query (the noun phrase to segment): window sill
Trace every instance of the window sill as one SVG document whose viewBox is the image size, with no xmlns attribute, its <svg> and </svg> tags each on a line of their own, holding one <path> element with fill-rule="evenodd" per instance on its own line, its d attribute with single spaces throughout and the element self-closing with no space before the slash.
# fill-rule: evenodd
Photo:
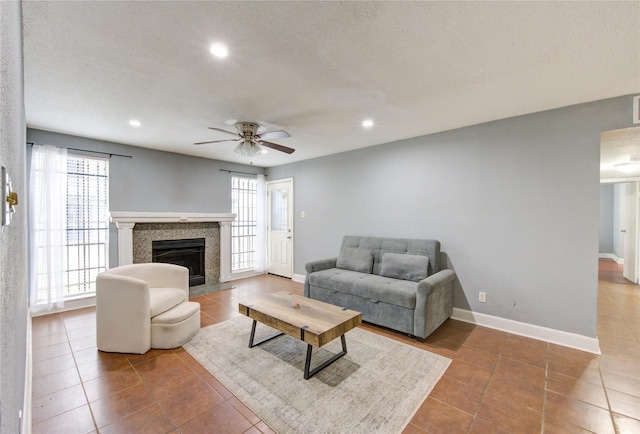
<svg viewBox="0 0 640 434">
<path fill-rule="evenodd" d="M 249 269 L 247 270 L 232 272 L 228 280 L 229 281 L 237 280 L 260 275 L 266 274 L 266 271 L 262 271 L 260 272 L 253 269 Z"/>
<path fill-rule="evenodd" d="M 90 307 L 94 307 L 96 302 L 95 293 L 90 295 L 80 296 L 76 296 L 72 298 L 65 298 L 64 302 L 64 306 L 61 308 L 54 307 L 49 310 L 32 313 L 32 317 L 42 316 L 51 314 L 80 309 Z"/>
</svg>

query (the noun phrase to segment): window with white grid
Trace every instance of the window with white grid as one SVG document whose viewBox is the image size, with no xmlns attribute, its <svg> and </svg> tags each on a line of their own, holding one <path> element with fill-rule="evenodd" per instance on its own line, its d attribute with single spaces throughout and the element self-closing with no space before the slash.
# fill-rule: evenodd
<svg viewBox="0 0 640 434">
<path fill-rule="evenodd" d="M 67 197 L 66 266 L 64 275 L 65 297 L 73 297 L 95 293 L 95 284 L 96 276 L 101 272 L 106 270 L 108 263 L 108 239 L 109 231 L 108 208 L 108 160 L 74 155 L 67 155 Z"/>
<path fill-rule="evenodd" d="M 232 272 L 255 268 L 255 246 L 257 223 L 257 180 L 254 178 L 249 178 L 232 176 L 232 186 L 231 190 L 232 204 L 232 213 L 236 214 L 236 218 L 231 227 L 231 243 L 232 247 L 231 258 L 231 265 Z"/>
</svg>

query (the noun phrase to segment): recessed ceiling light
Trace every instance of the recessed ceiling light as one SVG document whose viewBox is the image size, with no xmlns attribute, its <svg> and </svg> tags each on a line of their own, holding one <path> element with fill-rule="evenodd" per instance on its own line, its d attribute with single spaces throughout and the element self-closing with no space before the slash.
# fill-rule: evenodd
<svg viewBox="0 0 640 434">
<path fill-rule="evenodd" d="M 363 121 L 362 124 L 363 127 L 368 128 L 372 127 L 374 124 L 373 120 L 369 119 L 367 119 Z"/>
<path fill-rule="evenodd" d="M 215 43 L 210 46 L 210 52 L 215 56 L 220 58 L 224 58 L 228 56 L 228 50 L 226 46 L 222 44 L 218 43 Z"/>
<path fill-rule="evenodd" d="M 141 126 L 141 122 L 140 121 L 135 119 L 131 119 L 129 122 L 129 125 L 135 127 L 139 127 Z"/>
</svg>

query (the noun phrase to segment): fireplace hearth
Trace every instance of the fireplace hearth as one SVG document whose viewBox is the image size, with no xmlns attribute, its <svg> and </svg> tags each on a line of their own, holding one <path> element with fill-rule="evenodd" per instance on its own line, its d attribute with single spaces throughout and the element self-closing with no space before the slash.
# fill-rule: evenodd
<svg viewBox="0 0 640 434">
<path fill-rule="evenodd" d="M 152 261 L 155 262 L 169 263 L 183 266 L 189 269 L 189 286 L 201 285 L 205 283 L 205 238 L 197 238 L 193 239 L 165 240 L 152 241 Z"/>
</svg>

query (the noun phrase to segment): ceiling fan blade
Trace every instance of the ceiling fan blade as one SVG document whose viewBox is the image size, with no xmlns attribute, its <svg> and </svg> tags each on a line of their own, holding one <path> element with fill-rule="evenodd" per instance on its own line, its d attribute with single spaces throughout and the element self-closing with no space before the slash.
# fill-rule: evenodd
<svg viewBox="0 0 640 434">
<path fill-rule="evenodd" d="M 274 131 L 266 132 L 259 134 L 255 137 L 257 137 L 261 139 L 269 139 L 284 138 L 291 137 L 289 133 L 283 130 L 277 130 L 279 131 Z"/>
<path fill-rule="evenodd" d="M 238 133 L 236 132 L 232 132 L 222 129 L 214 127 L 208 127 L 209 129 L 225 133 L 236 136 L 238 136 Z"/>
<path fill-rule="evenodd" d="M 266 141 L 261 141 L 258 143 L 262 146 L 263 146 L 277 150 L 288 154 L 292 154 L 295 150 L 295 149 L 284 146 L 270 142 Z"/>
<path fill-rule="evenodd" d="M 226 139 L 222 140 L 216 140 L 212 141 L 198 142 L 194 143 L 194 145 L 200 145 L 213 143 L 228 142 L 232 142 L 240 140 L 241 139 Z"/>
</svg>

